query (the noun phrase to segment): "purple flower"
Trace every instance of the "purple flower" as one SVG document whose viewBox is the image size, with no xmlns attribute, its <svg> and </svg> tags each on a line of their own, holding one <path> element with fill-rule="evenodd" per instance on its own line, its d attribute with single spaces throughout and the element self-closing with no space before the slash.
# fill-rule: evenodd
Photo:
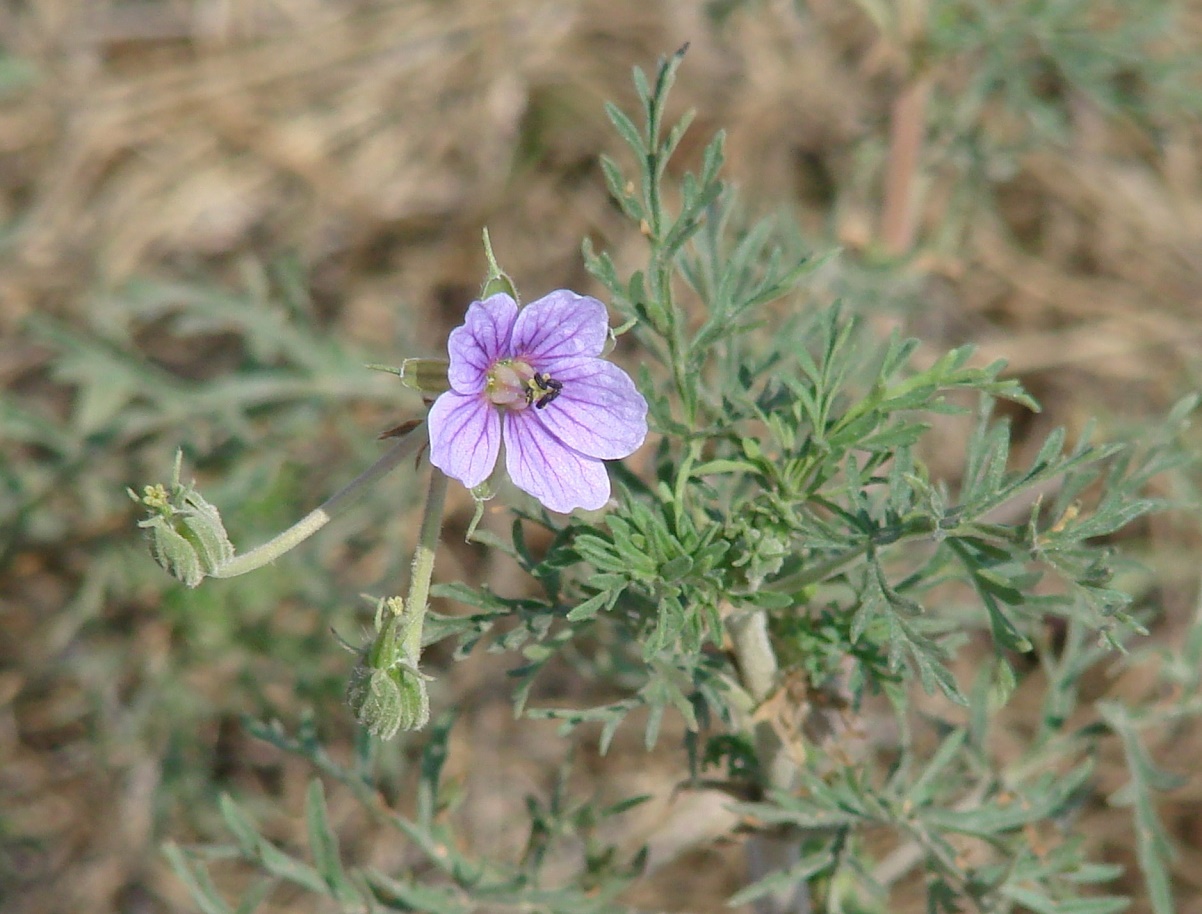
<svg viewBox="0 0 1202 914">
<path fill-rule="evenodd" d="M 428 413 L 432 464 L 472 489 L 492 474 L 504 440 L 506 469 L 514 483 L 552 510 L 566 513 L 576 508 L 597 509 L 609 499 L 610 484 L 603 460 L 625 458 L 644 442 L 647 404 L 625 371 L 599 357 L 608 338 L 608 316 L 600 300 L 559 289 L 519 310 L 513 299 L 502 292 L 471 304 L 463 325 L 449 334 L 449 390 L 439 396 Z"/>
</svg>

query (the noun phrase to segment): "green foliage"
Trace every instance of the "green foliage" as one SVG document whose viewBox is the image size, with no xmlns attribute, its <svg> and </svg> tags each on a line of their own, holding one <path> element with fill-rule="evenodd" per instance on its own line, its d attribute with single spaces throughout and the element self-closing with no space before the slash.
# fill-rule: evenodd
<svg viewBox="0 0 1202 914">
<path fill-rule="evenodd" d="M 70 589 L 55 615 L 41 666 L 54 669 L 97 705 L 120 693 L 121 715 L 96 715 L 97 746 L 137 746 L 164 759 L 156 821 L 172 821 L 182 808 L 199 817 L 214 789 L 210 758 L 217 719 L 232 713 L 295 714 L 295 702 L 341 716 L 347 666 L 329 635 L 330 625 L 347 628 L 348 590 L 338 578 L 328 542 L 311 550 L 312 561 L 287 561 L 264 569 L 248 587 L 213 581 L 186 591 L 149 560 L 126 487 L 137 481 L 169 478 L 175 449 L 185 452 L 184 489 L 195 472 L 213 505 L 234 506 L 228 532 L 238 542 L 258 540 L 319 498 L 315 491 L 345 479 L 345 469 L 324 483 L 314 476 L 337 472 L 325 462 L 339 456 L 352 466 L 370 463 L 380 448 L 347 406 L 397 403 L 398 383 L 362 370 L 368 358 L 329 333 L 306 296 L 298 263 L 282 263 L 267 270 L 248 267 L 238 292 L 209 285 L 140 281 L 80 304 L 80 316 L 70 322 L 39 313 L 29 323 L 36 344 L 52 358 L 53 382 L 0 393 L 0 551 L 7 559 L 18 550 L 59 554 Z M 381 570 L 394 578 L 405 571 L 404 530 L 390 520 L 405 509 L 406 493 L 400 489 L 340 517 L 338 534 L 353 542 L 367 534 L 394 560 Z M 197 351 L 210 354 L 206 376 L 182 378 L 179 365 L 195 366 Z M 198 531 L 189 549 L 225 556 L 221 538 L 202 540 Z M 146 634 L 160 638 L 170 657 L 146 654 Z M 296 444 L 313 440 L 316 429 L 323 443 L 307 455 Z M 204 520 L 199 502 L 190 504 L 191 518 Z M 279 707 L 280 684 L 286 685 L 288 708 Z"/>
<path fill-rule="evenodd" d="M 611 193 L 646 242 L 645 264 L 622 276 L 613 257 L 585 243 L 584 260 L 646 359 L 640 378 L 657 440 L 645 475 L 615 465 L 619 504 L 601 519 L 518 511 L 508 540 L 483 532 L 475 538 L 516 562 L 530 580 L 516 597 L 457 582 L 432 591 L 467 607 L 467 614 L 428 614 L 423 628 L 406 627 L 403 641 L 454 639 L 456 661 L 479 649 L 517 655 L 510 676 L 517 713 L 599 731 L 602 752 L 634 711 L 643 711 L 645 745 L 655 746 L 669 714 L 682 721 L 693 775 L 720 770 L 759 840 L 790 840 L 790 865 L 743 889 L 732 901 L 743 903 L 805 884 L 819 910 L 888 910 L 889 887 L 915 868 L 923 869 L 929 910 L 1116 912 L 1127 902 L 1104 888 L 1120 871 L 1101 863 L 1076 819 L 1093 792 L 1093 761 L 1105 740 L 1118 740 L 1132 781 L 1110 799 L 1133 810 L 1142 875 L 1157 914 L 1171 910 L 1167 842 L 1153 796 L 1177 782 L 1155 766 L 1142 742 L 1143 729 L 1199 711 L 1199 680 L 1188 663 L 1165 664 L 1179 697 L 1134 711 L 1113 703 L 1082 711 L 1082 677 L 1139 637 L 1148 610 L 1115 582 L 1122 567 L 1108 539 L 1132 521 L 1169 506 L 1145 494 L 1150 479 L 1189 462 L 1177 440 L 1198 400 L 1184 398 L 1153 436 L 1135 444 L 1095 444 L 1089 428 L 1072 443 L 1056 429 L 1028 461 L 1012 454 L 1009 417 L 1039 407 L 1000 364 L 980 365 L 969 347 L 922 359 L 916 339 L 874 337 L 851 303 L 819 308 L 806 293 L 815 270 L 838 268 L 831 258 L 797 253 L 785 228 L 769 221 L 746 226 L 721 180 L 722 134 L 705 147 L 698 168 L 667 188 L 668 166 L 690 121 L 665 124 L 665 102 L 684 49 L 648 77 L 635 71 L 642 118 L 607 109 L 634 169 L 606 157 L 601 165 Z M 344 864 L 316 781 L 307 800 L 308 854 L 280 848 L 230 799 L 221 808 L 234 845 L 170 855 L 204 911 L 230 911 L 210 880 L 205 860 L 232 857 L 252 864 L 268 876 L 237 908 L 246 911 L 275 884 L 288 883 L 348 911 L 374 907 L 444 913 L 509 906 L 542 911 L 610 911 L 642 867 L 596 839 L 596 826 L 630 807 L 571 798 L 562 778 L 548 802 L 530 800 L 528 841 L 515 859 L 470 854 L 452 831 L 454 794 L 441 780 L 451 720 L 443 717 L 427 733 L 410 815 L 382 805 L 366 765 L 352 770 L 331 761 L 314 735 L 258 725 L 256 735 L 300 756 L 357 797 L 370 816 L 405 836 L 414 858 L 393 873 Z M 402 666 L 378 668 L 351 684 L 356 708 L 402 724 L 428 712 L 416 693 L 417 653 Z M 998 758 L 992 748 L 1019 679 L 1037 669 L 1048 681 L 1040 719 L 1018 758 Z M 538 692 L 543 672 L 567 668 L 605 688 L 595 707 L 556 707 Z M 937 478 L 930 461 L 935 421 L 962 432 L 965 463 L 952 481 Z M 132 389 L 116 371 L 86 410 L 100 423 Z M 886 717 L 898 745 L 853 747 L 854 723 Z M 548 881 L 547 862 L 564 843 L 580 850 L 571 880 Z M 896 851 L 876 861 L 864 838 L 891 834 Z M 1202 651 L 1196 632 L 1188 644 L 1194 661 Z"/>
<path fill-rule="evenodd" d="M 1188 49 L 1172 43 L 1179 5 L 1169 0 L 1142 0 L 1098 3 L 1079 0 L 1027 0 L 999 5 L 962 0 L 945 0 L 931 5 L 927 35 L 929 58 L 959 57 L 973 60 L 970 80 L 953 118 L 963 124 L 965 110 L 979 109 L 996 97 L 1028 123 L 1040 139 L 1063 138 L 1069 121 L 1069 94 L 1078 92 L 1108 114 L 1148 120 L 1178 106 L 1197 111 L 1198 98 L 1189 91 L 1190 80 L 1197 77 L 1196 63 L 1188 58 Z"/>
<path fill-rule="evenodd" d="M 629 698 L 592 710 L 537 711 L 575 723 L 603 721 L 603 746 L 622 716 L 642 703 L 650 706 L 649 743 L 660 715 L 674 707 L 693 731 L 700 716 L 738 728 L 746 674 L 705 645 L 722 645 L 724 616 L 735 610 L 769 614 L 777 662 L 804 673 L 815 688 L 833 676 L 843 658 L 853 659 L 851 707 L 881 690 L 893 698 L 902 729 L 909 730 L 905 683 L 915 682 L 964 706 L 981 728 L 1015 687 L 1014 654 L 1047 651 L 1047 620 L 1062 618 L 1076 644 L 1089 635 L 1118 646 L 1141 627 L 1131 612 L 1131 597 L 1112 585 L 1114 556 L 1099 540 L 1166 504 L 1142 495 L 1149 478 L 1185 462 L 1174 439 L 1198 401 L 1190 396 L 1173 411 L 1161 437 L 1142 448 L 1092 444 L 1089 430 L 1070 448 L 1062 431 L 1053 432 L 1027 466 L 1014 466 L 1007 422 L 993 420 L 997 400 L 1038 408 L 1000 364 L 976 368 L 966 347 L 922 367 L 915 366 L 916 340 L 871 341 L 845 309 L 765 308 L 794 292 L 823 259 L 781 260 L 770 222 L 736 229 L 732 201 L 715 177 L 721 136 L 705 150 L 699 175 L 685 175 L 676 212 L 650 205 L 682 127 L 663 128 L 658 103 L 649 102 L 643 127 L 611 110 L 610 115 L 639 167 L 635 183 L 607 160 L 606 182 L 649 243 L 647 267 L 622 279 L 608 257 L 585 245 L 585 262 L 674 381 L 672 395 L 648 396 L 662 438 L 653 483 L 625 477 L 631 495 L 598 528 L 577 524 L 557 530 L 550 552 L 527 570 L 546 587 L 549 568 L 567 569 L 584 560 L 594 573 L 554 576 L 546 606 L 562 605 L 575 639 L 550 626 L 542 650 L 561 650 L 595 625 L 618 630 L 590 635 L 596 668 L 643 670 Z M 832 867 L 864 871 L 836 849 L 858 831 L 884 824 L 919 842 L 931 873 L 930 899 L 973 896 L 986 906 L 1018 902 L 1035 910 L 1117 910 L 1117 899 L 1078 899 L 1082 843 L 1070 837 L 1042 859 L 1025 849 L 1025 828 L 1063 818 L 1080 799 L 1091 769 L 1077 760 L 1081 743 L 1057 756 L 1073 775 L 1052 777 L 1043 771 L 1000 779 L 982 754 L 985 735 L 956 729 L 913 783 L 900 776 L 916 764 L 909 746 L 887 785 L 870 783 L 860 768 L 844 768 L 842 785 L 803 766 L 801 794 L 779 792 L 753 810 L 767 822 L 790 822 L 808 831 L 841 830 L 793 868 L 739 897 L 742 902 L 789 879 L 810 879 Z M 957 492 L 931 477 L 922 458 L 931 416 L 965 415 L 966 461 Z M 957 662 L 977 633 L 988 638 L 994 656 L 989 677 L 970 689 L 956 677 Z M 950 848 L 954 832 L 989 841 L 1000 862 L 966 872 Z M 1165 844 L 1148 838 L 1143 869 L 1155 893 Z M 663 67 L 656 86 L 669 85 L 679 57 Z M 945 596 L 955 586 L 975 598 L 960 605 Z M 698 311 L 687 315 L 678 302 L 685 290 Z M 1078 685 L 1060 678 L 1059 702 Z"/>
<path fill-rule="evenodd" d="M 168 845 L 168 858 L 204 913 L 251 912 L 276 886 L 286 884 L 327 900 L 344 913 L 374 910 L 421 911 L 433 914 L 458 914 L 485 909 L 539 910 L 554 914 L 586 914 L 626 910 L 614 898 L 638 874 L 643 859 L 621 860 L 614 849 L 596 837 L 597 828 L 642 801 L 637 797 L 601 808 L 594 802 L 572 802 L 566 793 L 567 765 L 547 805 L 529 797 L 527 805 L 531 821 L 526 844 L 513 862 L 476 858 L 461 849 L 449 826 L 457 794 L 442 781 L 452 718 L 446 716 L 433 724 L 418 764 L 415 811 L 408 816 L 386 806 L 371 784 L 366 769 L 353 773 L 337 765 L 325 753 L 310 727 L 290 736 L 278 725 L 251 724 L 256 735 L 285 750 L 297 753 L 355 795 L 376 822 L 396 832 L 412 852 L 405 872 L 384 872 L 372 866 L 346 868 L 327 814 L 324 783 L 316 778 L 310 785 L 305 807 L 308 853 L 281 848 L 264 836 L 243 810 L 227 795 L 221 802 L 222 816 L 235 844 L 189 849 Z M 234 909 L 221 897 L 209 872 L 210 866 L 231 859 L 247 862 L 266 873 Z M 578 863 L 572 884 L 548 883 L 549 860 L 565 847 L 575 851 Z"/>
<path fill-rule="evenodd" d="M 856 0 L 904 62 L 903 80 L 928 81 L 934 90 L 926 117 L 924 169 L 953 179 L 952 202 L 938 231 L 943 243 L 954 247 L 995 197 L 996 189 L 1022 169 L 1024 154 L 1051 146 L 1067 147 L 1084 109 L 1137 128 L 1156 144 L 1166 123 L 1175 118 L 1197 119 L 1202 103 L 1202 76 L 1198 49 L 1186 43 L 1180 21 L 1189 11 L 1177 0 L 1010 0 L 1001 4 L 982 0 L 937 0 L 919 5 L 876 0 Z M 879 164 L 880 150 L 866 149 L 864 158 Z"/>
</svg>

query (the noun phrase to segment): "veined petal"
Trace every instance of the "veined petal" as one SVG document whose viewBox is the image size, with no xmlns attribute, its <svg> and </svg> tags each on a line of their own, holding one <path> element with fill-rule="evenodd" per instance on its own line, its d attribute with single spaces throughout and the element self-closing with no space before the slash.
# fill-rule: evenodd
<svg viewBox="0 0 1202 914">
<path fill-rule="evenodd" d="M 515 356 L 525 358 L 533 364 L 554 359 L 578 356 L 596 357 L 602 353 L 608 336 L 608 316 L 605 306 L 595 298 L 579 295 L 568 290 L 556 290 L 526 306 L 519 312 L 513 330 L 511 350 Z"/>
<path fill-rule="evenodd" d="M 428 424 L 430 432 L 430 459 L 432 464 L 467 487 L 472 488 L 484 482 L 494 469 L 499 454 L 501 439 L 501 421 L 496 408 L 479 394 L 464 395 L 450 390 L 439 396 L 429 411 Z"/>
<path fill-rule="evenodd" d="M 595 358 L 570 358 L 556 360 L 548 366 L 539 366 L 563 386 L 557 397 L 541 409 L 528 410 L 564 444 L 586 456 L 603 459 L 616 459 L 628 456 L 644 442 L 647 431 L 647 403 L 627 374 L 614 364 Z"/>
<path fill-rule="evenodd" d="M 576 508 L 595 509 L 602 507 L 610 498 L 610 483 L 604 463 L 574 451 L 556 438 L 540 421 L 532 416 L 533 410 L 505 414 L 506 469 L 513 482 L 553 511 L 567 513 Z"/>
<path fill-rule="evenodd" d="M 517 305 L 511 297 L 504 293 L 497 293 L 482 301 L 473 302 L 466 313 L 464 324 L 451 332 L 448 339 L 448 349 L 450 360 L 448 379 L 453 390 L 462 394 L 477 393 L 484 389 L 487 372 L 495 361 L 510 356 L 510 340 L 518 313 Z"/>
</svg>

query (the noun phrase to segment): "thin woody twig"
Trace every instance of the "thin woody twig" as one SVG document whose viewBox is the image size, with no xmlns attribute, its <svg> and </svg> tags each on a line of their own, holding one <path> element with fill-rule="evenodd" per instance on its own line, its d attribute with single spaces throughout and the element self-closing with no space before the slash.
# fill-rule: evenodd
<svg viewBox="0 0 1202 914">
<path fill-rule="evenodd" d="M 913 247 L 917 218 L 915 186 L 926 130 L 926 114 L 931 85 L 930 78 L 922 74 L 911 77 L 895 98 L 891 108 L 889 149 L 882 208 L 881 243 L 886 253 L 892 256 L 905 256 Z"/>
</svg>

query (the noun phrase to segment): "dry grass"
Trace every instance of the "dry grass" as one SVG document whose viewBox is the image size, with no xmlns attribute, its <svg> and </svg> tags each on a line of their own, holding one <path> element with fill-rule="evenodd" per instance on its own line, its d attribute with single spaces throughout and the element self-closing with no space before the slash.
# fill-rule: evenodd
<svg viewBox="0 0 1202 914">
<path fill-rule="evenodd" d="M 890 54 L 850 3 L 813 0 L 803 21 L 787 3 L 748 3 L 716 29 L 691 2 L 646 2 L 275 0 L 116 3 L 39 0 L 0 9 L 0 45 L 36 66 L 38 80 L 0 96 L 0 222 L 16 225 L 0 253 L 0 384 L 37 387 L 50 356 L 23 338 L 22 320 L 34 312 L 76 317 L 90 293 L 139 275 L 232 278 L 242 260 L 298 251 L 312 278 L 315 299 L 337 333 L 365 342 L 409 336 L 434 353 L 475 289 L 482 271 L 480 229 L 488 225 L 500 260 L 526 290 L 589 285 L 578 258 L 579 238 L 588 233 L 619 250 L 634 244 L 600 182 L 595 153 L 616 148 L 600 103 L 630 100 L 629 69 L 692 41 L 674 105 L 698 109 L 697 143 L 720 125 L 729 131 L 730 173 L 753 211 L 783 206 L 814 234 L 839 240 L 854 256 L 875 234 L 875 184 L 865 180 L 852 151 L 882 134 L 895 82 Z M 1001 187 L 999 210 L 975 219 L 958 248 L 925 254 L 909 266 L 908 281 L 925 305 L 904 317 L 932 351 L 974 340 L 989 358 L 1004 356 L 1047 407 L 1022 433 L 1037 442 L 1052 424 L 1078 427 L 1090 414 L 1130 423 L 1161 411 L 1197 372 L 1202 341 L 1202 126 L 1189 120 L 1162 124 L 1161 145 L 1082 106 L 1069 149 L 1037 149 Z M 69 667 L 90 644 L 56 626 L 53 610 L 71 598 L 79 578 L 80 545 L 65 542 L 61 553 L 15 551 L 0 575 L 4 635 L 0 653 L 0 786 L 8 795 L 4 816 L 11 911 L 159 912 L 189 909 L 157 853 L 165 828 L 153 812 L 163 764 L 152 739 L 121 739 L 121 697 L 106 699 L 95 730 L 79 723 L 95 697 L 81 694 Z M 559 756 L 544 727 L 517 727 L 493 693 L 500 667 L 482 662 L 458 667 L 449 682 L 466 715 L 451 764 L 473 798 L 466 833 L 481 845 L 512 844 L 513 800 L 547 782 Z M 720 897 L 739 883 L 736 847 L 719 848 L 664 871 L 636 900 L 674 910 L 722 910 Z M 1202 787 L 1195 781 L 1174 797 L 1170 821 L 1184 850 L 1178 868 L 1182 911 L 1202 911 Z M 676 757 L 644 759 L 634 740 L 586 771 L 614 791 L 667 790 L 677 777 Z M 229 731 L 212 733 L 243 772 L 271 768 L 280 808 L 299 810 L 308 771 Z M 1171 640 L 1188 612 L 1193 561 L 1162 587 L 1166 620 L 1155 636 Z M 136 628 L 138 664 L 150 671 L 171 661 L 166 627 L 143 617 Z M 1189 534 L 1160 523 L 1139 531 L 1145 551 L 1172 556 L 1197 547 Z M 919 222 L 920 237 L 936 235 L 950 192 L 945 175 L 933 174 Z M 1098 808 L 1096 831 L 1117 859 L 1132 860 L 1127 822 Z M 1202 735 L 1187 731 L 1162 746 L 1167 767 L 1190 772 L 1202 747 Z M 358 858 L 384 864 L 402 852 L 363 833 L 345 849 Z M 353 809 L 335 799 L 332 814 L 344 834 L 356 834 Z M 1185 22 L 1191 38 L 1202 39 L 1202 8 L 1195 2 Z M 664 812 L 657 806 L 631 826 L 637 838 Z M 1121 775 L 1113 760 L 1104 760 L 1103 783 L 1117 788 Z M 1095 694 L 1141 687 L 1122 679 L 1096 685 Z M 299 822 L 275 822 L 276 837 L 296 837 Z M 955 466 L 958 441 L 948 438 L 946 464 Z M 118 621 L 99 638 L 128 638 Z"/>
</svg>

